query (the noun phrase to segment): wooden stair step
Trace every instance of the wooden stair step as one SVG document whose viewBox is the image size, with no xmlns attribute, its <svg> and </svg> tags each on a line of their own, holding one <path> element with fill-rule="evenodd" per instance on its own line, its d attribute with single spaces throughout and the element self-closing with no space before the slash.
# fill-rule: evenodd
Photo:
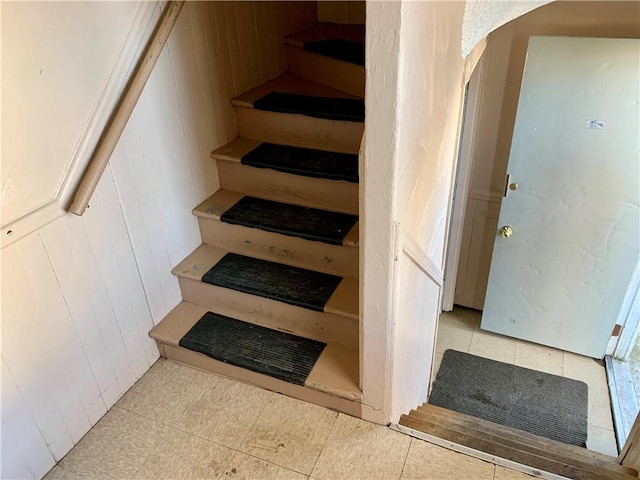
<svg viewBox="0 0 640 480">
<path fill-rule="evenodd" d="M 357 215 L 359 211 L 359 187 L 357 183 L 358 177 L 358 159 L 356 155 L 326 152 L 329 156 L 327 164 L 322 161 L 322 151 L 301 148 L 285 151 L 294 147 L 271 144 L 265 144 L 258 140 L 237 137 L 236 139 L 212 152 L 211 157 L 217 161 L 218 171 L 221 188 L 276 201 Z M 263 145 L 274 145 L 270 149 L 274 155 L 264 156 L 259 162 L 251 160 L 251 166 L 242 159 L 254 151 L 259 152 Z M 344 165 L 334 166 L 330 163 L 343 160 L 342 155 L 346 155 Z M 276 151 L 280 151 L 282 155 L 274 156 Z M 266 168 L 256 168 L 260 165 Z"/>
<path fill-rule="evenodd" d="M 315 362 L 303 385 L 298 385 L 261 373 L 220 361 L 198 352 L 182 347 L 180 343 L 187 333 L 211 310 L 203 306 L 183 301 L 175 308 L 157 325 L 150 331 L 150 336 L 156 340 L 163 356 L 169 359 L 275 391 L 352 414 L 357 416 L 359 409 L 359 403 L 362 393 L 358 385 L 358 350 L 331 343 L 326 345 Z"/>
<path fill-rule="evenodd" d="M 316 41 L 305 42 L 302 48 L 307 51 L 332 58 L 338 60 L 357 65 L 364 66 L 365 56 L 365 50 L 364 43 L 337 38 L 333 38 Z"/>
<path fill-rule="evenodd" d="M 358 216 L 288 204 L 244 195 L 240 200 L 222 214 L 220 218 L 222 222 L 245 226 L 282 234 L 335 245 L 343 245 L 346 237 L 352 230 L 358 221 Z"/>
<path fill-rule="evenodd" d="M 288 234 L 271 228 L 265 228 L 255 224 L 245 225 L 223 222 L 222 218 L 225 213 L 245 197 L 242 193 L 220 190 L 206 200 L 192 211 L 198 218 L 203 243 L 218 246 L 237 253 L 247 254 L 254 257 L 329 273 L 357 277 L 359 273 L 358 262 L 359 258 L 358 245 L 359 226 L 357 222 L 343 238 L 341 244 L 337 241 L 332 244 L 321 241 L 309 240 L 308 236 L 299 234 L 296 219 L 290 224 L 283 225 L 289 230 Z"/>
<path fill-rule="evenodd" d="M 261 199 L 244 195 L 240 193 L 223 190 L 219 190 L 192 211 L 196 216 L 212 218 L 220 221 L 294 237 L 336 245 L 359 247 L 359 226 L 357 217 L 352 215 Z"/>
<path fill-rule="evenodd" d="M 307 30 L 289 35 L 284 40 L 287 56 L 287 70 L 296 75 L 349 93 L 364 99 L 365 93 L 365 73 L 363 65 L 359 65 L 324 55 L 322 51 L 312 52 L 313 46 L 326 41 L 332 42 L 336 40 L 350 42 L 348 46 L 364 46 L 364 25 L 328 24 L 324 23 L 316 25 Z M 363 47 L 359 47 L 358 52 L 360 57 L 363 57 Z"/>
<path fill-rule="evenodd" d="M 276 96 L 290 95 L 306 98 L 308 102 L 320 104 L 311 107 L 323 107 L 323 103 L 329 104 L 331 100 L 324 102 L 318 99 L 335 99 L 339 102 L 357 104 L 357 115 L 363 115 L 363 101 L 356 96 L 288 73 L 281 76 L 249 91 L 244 93 L 232 100 L 236 112 L 238 124 L 238 132 L 240 136 L 278 144 L 325 150 L 344 153 L 358 153 L 364 128 L 363 121 L 350 121 L 342 119 L 321 118 L 297 114 L 290 104 L 284 111 L 278 112 L 254 109 L 254 103 L 268 95 L 276 93 Z M 339 108 L 335 113 L 341 113 Z"/>
<path fill-rule="evenodd" d="M 543 438 L 530 435 L 508 427 L 500 426 L 456 412 L 445 413 L 444 409 L 426 404 L 408 415 L 403 415 L 400 421 L 400 425 L 470 448 L 569 478 L 589 480 L 628 480 L 635 477 L 628 475 L 635 472 L 615 464 L 612 457 L 605 461 L 601 458 L 587 454 L 576 454 L 577 447 L 566 445 Z"/>
<path fill-rule="evenodd" d="M 286 36 L 284 42 L 285 44 L 299 47 L 303 47 L 305 43 L 316 42 L 324 40 L 337 38 L 363 44 L 365 40 L 365 25 L 361 24 L 319 23 L 309 28 Z"/>
<path fill-rule="evenodd" d="M 318 83 L 289 73 L 286 73 L 278 77 L 248 91 L 232 99 L 232 105 L 242 107 L 252 107 L 254 102 L 272 92 L 279 92 L 299 95 L 331 98 L 358 99 L 358 97 L 339 90 Z"/>
<path fill-rule="evenodd" d="M 291 305 L 318 311 L 324 311 L 325 306 L 343 279 L 338 276 L 250 257 L 234 253 L 227 253 L 208 271 L 202 276 L 202 281 L 209 284 L 218 286 L 287 303 Z"/>
<path fill-rule="evenodd" d="M 313 309 L 308 305 L 301 305 L 305 300 L 304 296 L 298 304 L 292 296 L 278 296 L 282 289 L 281 281 L 273 279 L 279 283 L 262 283 L 245 274 L 236 280 L 247 283 L 236 288 L 232 285 L 224 286 L 202 282 L 203 277 L 229 254 L 228 250 L 208 245 L 201 245 L 174 268 L 172 273 L 178 277 L 184 300 L 205 306 L 223 315 L 301 336 L 331 343 L 336 343 L 350 347 L 357 347 L 359 341 L 358 330 L 359 317 L 358 280 L 353 277 L 338 277 L 339 281 L 328 297 L 323 305 L 314 304 Z M 268 262 L 279 270 L 286 270 L 291 267 L 273 262 Z M 229 266 L 225 260 L 221 267 Z M 250 256 L 244 258 L 249 258 L 248 265 L 252 264 Z M 261 278 L 265 280 L 264 270 Z"/>
<path fill-rule="evenodd" d="M 359 182 L 358 171 L 358 155 L 281 145 L 264 142 L 265 143 L 256 142 L 255 147 L 242 155 L 239 159 L 241 164 L 258 168 L 267 168 L 296 175 L 334 180 L 341 180 L 354 183 Z M 229 147 L 225 146 L 221 149 L 227 152 Z"/>
<path fill-rule="evenodd" d="M 302 115 L 321 119 L 354 122 L 364 122 L 365 107 L 363 99 L 355 99 L 326 97 L 296 94 L 274 91 L 254 101 L 252 105 L 254 109 L 272 112 Z"/>
<path fill-rule="evenodd" d="M 179 340 L 179 346 L 208 356 L 217 360 L 264 374 L 298 385 L 303 385 L 326 344 L 318 341 L 263 327 L 209 311 Z"/>
</svg>

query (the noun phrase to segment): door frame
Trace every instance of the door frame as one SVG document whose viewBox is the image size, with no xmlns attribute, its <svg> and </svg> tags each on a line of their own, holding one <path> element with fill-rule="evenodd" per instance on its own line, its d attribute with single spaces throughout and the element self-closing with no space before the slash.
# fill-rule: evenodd
<svg viewBox="0 0 640 480">
<path fill-rule="evenodd" d="M 453 308 L 458 268 L 461 250 L 462 237 L 473 162 L 473 155 L 476 149 L 476 140 L 478 128 L 478 116 L 484 95 L 486 83 L 486 64 L 487 56 L 484 50 L 468 80 L 467 102 L 463 116 L 460 131 L 458 158 L 456 171 L 453 176 L 453 185 L 451 192 L 450 205 L 452 205 L 444 272 L 444 287 L 442 291 L 441 310 L 450 312 Z"/>
<path fill-rule="evenodd" d="M 622 330 L 620 336 L 612 352 L 612 356 L 622 361 L 627 360 L 633 349 L 636 341 L 640 334 L 640 257 L 637 262 L 631 279 L 623 300 L 620 311 L 617 318 L 616 325 L 622 325 Z M 633 315 L 634 312 L 638 312 L 639 314 Z"/>
</svg>

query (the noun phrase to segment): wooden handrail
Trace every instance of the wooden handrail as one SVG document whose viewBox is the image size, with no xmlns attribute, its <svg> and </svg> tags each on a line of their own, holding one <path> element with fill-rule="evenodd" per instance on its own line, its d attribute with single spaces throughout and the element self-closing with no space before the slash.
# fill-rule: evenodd
<svg viewBox="0 0 640 480">
<path fill-rule="evenodd" d="M 167 6 L 160 22 L 147 46 L 143 57 L 134 73 L 127 89 L 124 93 L 110 122 L 105 129 L 77 189 L 69 211 L 77 215 L 83 215 L 114 150 L 143 90 L 176 22 L 185 1 L 170 1 Z"/>
</svg>

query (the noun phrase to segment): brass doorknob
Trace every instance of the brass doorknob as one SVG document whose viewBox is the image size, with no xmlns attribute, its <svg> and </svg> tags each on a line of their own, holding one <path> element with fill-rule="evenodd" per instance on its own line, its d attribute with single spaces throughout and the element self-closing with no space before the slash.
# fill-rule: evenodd
<svg viewBox="0 0 640 480">
<path fill-rule="evenodd" d="M 502 227 L 501 227 L 499 231 L 502 237 L 506 239 L 510 237 L 513 233 L 513 228 L 507 225 Z"/>
</svg>

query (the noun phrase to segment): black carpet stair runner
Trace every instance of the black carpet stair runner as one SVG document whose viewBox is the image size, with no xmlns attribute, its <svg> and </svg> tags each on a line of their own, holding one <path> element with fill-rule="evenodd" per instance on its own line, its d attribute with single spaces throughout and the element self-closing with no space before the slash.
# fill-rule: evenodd
<svg viewBox="0 0 640 480">
<path fill-rule="evenodd" d="M 254 167 L 268 168 L 283 172 L 310 177 L 337 180 L 342 180 L 355 183 L 359 182 L 358 173 L 358 155 L 332 152 L 320 150 L 286 146 L 267 143 L 263 143 L 241 158 L 242 164 Z"/>
<path fill-rule="evenodd" d="M 588 424 L 588 386 L 583 382 L 492 360 L 453 350 L 446 350 L 427 403 L 565 443 L 580 446 L 586 446 Z"/>
<path fill-rule="evenodd" d="M 341 281 L 342 277 L 245 256 L 233 253 L 228 253 L 202 277 L 202 282 L 270 299 L 316 311 L 323 311 L 326 304 Z"/>
<path fill-rule="evenodd" d="M 220 221 L 255 228 L 286 235 L 299 237 L 309 240 L 319 241 L 336 245 L 342 245 L 344 238 L 358 220 L 358 216 L 288 204 L 245 196 L 223 214 Z"/>
<path fill-rule="evenodd" d="M 210 312 L 203 316 L 179 342 L 180 346 L 206 355 L 217 360 L 264 374 L 298 385 L 303 385 L 326 344 L 313 340 L 274 330 Z"/>
<path fill-rule="evenodd" d="M 305 43 L 302 49 L 315 53 L 358 65 L 364 65 L 365 55 L 365 48 L 364 44 L 344 39 L 335 38 Z"/>
<path fill-rule="evenodd" d="M 320 97 L 285 93 L 279 92 L 272 92 L 253 102 L 253 109 L 283 113 L 299 114 L 317 118 L 342 121 L 360 122 L 364 122 L 365 111 L 364 104 L 364 100 L 343 98 Z"/>
</svg>

